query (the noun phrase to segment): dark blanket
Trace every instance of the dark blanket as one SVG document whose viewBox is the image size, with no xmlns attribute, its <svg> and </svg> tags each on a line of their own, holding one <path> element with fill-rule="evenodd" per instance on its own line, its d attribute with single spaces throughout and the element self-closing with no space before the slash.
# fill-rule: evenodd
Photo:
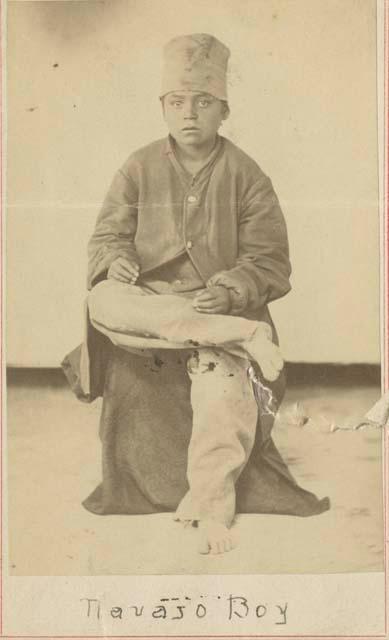
<svg viewBox="0 0 389 640">
<path fill-rule="evenodd" d="M 103 481 L 83 503 L 86 508 L 95 514 L 145 514 L 175 510 L 188 488 L 186 477 L 187 451 L 191 433 L 192 415 L 190 400 L 190 381 L 186 371 L 187 352 L 168 350 L 148 352 L 148 357 L 131 354 L 119 348 L 111 347 L 104 366 L 103 406 L 100 425 L 100 435 L 102 443 Z M 271 437 L 273 417 L 264 415 L 258 423 L 256 442 L 249 460 L 237 484 L 237 512 L 287 514 L 306 516 L 321 513 L 329 508 L 329 499 L 318 500 L 316 496 L 298 486 L 285 465 Z M 64 370 L 74 389 L 75 374 L 69 359 L 65 359 Z M 274 391 L 280 400 L 284 391 L 284 380 L 281 376 L 274 386 Z"/>
</svg>

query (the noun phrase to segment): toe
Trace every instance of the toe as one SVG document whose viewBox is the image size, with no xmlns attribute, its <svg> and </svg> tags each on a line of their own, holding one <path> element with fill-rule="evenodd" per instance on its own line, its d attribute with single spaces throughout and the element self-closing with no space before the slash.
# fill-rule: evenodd
<svg viewBox="0 0 389 640">
<path fill-rule="evenodd" d="M 210 550 L 211 554 L 215 555 L 219 553 L 219 547 L 217 541 L 213 540 L 211 541 L 210 542 Z"/>
<path fill-rule="evenodd" d="M 230 539 L 226 539 L 224 542 L 224 548 L 225 552 L 229 552 L 232 548 L 231 544 L 231 540 Z"/>
<path fill-rule="evenodd" d="M 210 548 L 208 540 L 204 537 L 202 537 L 199 543 L 198 550 L 200 554 L 207 554 L 210 552 Z"/>
<path fill-rule="evenodd" d="M 224 554 L 225 553 L 228 551 L 228 541 L 226 540 L 222 540 L 219 544 L 220 552 Z"/>
</svg>

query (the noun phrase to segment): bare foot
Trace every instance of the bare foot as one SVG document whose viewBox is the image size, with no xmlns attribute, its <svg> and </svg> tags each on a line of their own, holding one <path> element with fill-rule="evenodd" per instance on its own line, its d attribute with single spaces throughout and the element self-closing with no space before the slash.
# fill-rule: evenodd
<svg viewBox="0 0 389 640">
<path fill-rule="evenodd" d="M 279 347 L 272 342 L 272 330 L 269 324 L 262 322 L 258 322 L 259 326 L 251 338 L 244 343 L 243 346 L 249 355 L 258 363 L 265 378 L 270 381 L 275 381 L 278 377 L 283 367 L 283 359 Z"/>
<path fill-rule="evenodd" d="M 227 552 L 233 549 L 237 545 L 230 530 L 222 523 L 210 519 L 208 520 L 202 520 L 198 522 L 199 533 L 200 539 L 198 547 L 199 554 L 219 554 Z"/>
</svg>

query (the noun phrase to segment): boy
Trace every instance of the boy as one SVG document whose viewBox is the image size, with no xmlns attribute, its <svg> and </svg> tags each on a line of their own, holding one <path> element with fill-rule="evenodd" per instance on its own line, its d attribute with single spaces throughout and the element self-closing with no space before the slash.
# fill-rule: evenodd
<svg viewBox="0 0 389 640">
<path fill-rule="evenodd" d="M 229 530 L 235 514 L 235 484 L 249 457 L 255 438 L 258 407 L 248 375 L 251 361 L 257 362 L 266 380 L 275 381 L 283 366 L 266 303 L 289 292 L 290 267 L 285 223 L 270 181 L 251 158 L 226 139 L 218 135 L 218 129 L 229 114 L 226 86 L 226 75 L 229 50 L 214 37 L 204 33 L 174 38 L 165 48 L 165 63 L 161 98 L 163 113 L 169 132 L 168 139 L 155 142 L 133 154 L 116 175 L 105 201 L 89 245 L 89 313 L 92 324 L 115 344 L 129 350 L 142 348 L 193 349 L 187 365 L 191 383 L 193 426 L 188 455 L 187 471 L 189 490 L 178 506 L 176 518 L 185 522 L 198 522 L 200 535 L 199 550 L 204 553 L 219 553 L 230 550 L 234 546 Z"/>
</svg>

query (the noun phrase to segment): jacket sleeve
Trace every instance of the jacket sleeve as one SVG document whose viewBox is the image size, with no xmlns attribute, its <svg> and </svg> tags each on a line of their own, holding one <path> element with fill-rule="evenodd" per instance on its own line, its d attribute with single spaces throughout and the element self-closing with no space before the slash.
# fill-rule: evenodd
<svg viewBox="0 0 389 640">
<path fill-rule="evenodd" d="M 231 269 L 219 272 L 212 276 L 208 282 L 208 286 L 220 285 L 229 289 L 231 301 L 231 314 L 238 315 L 246 311 L 256 311 L 269 302 L 285 295 L 291 288 L 289 278 L 291 272 L 286 224 L 270 179 L 263 174 L 259 178 L 247 191 L 243 199 L 238 232 L 238 257 L 235 266 Z"/>
<path fill-rule="evenodd" d="M 137 226 L 138 189 L 133 179 L 121 169 L 115 175 L 97 220 L 94 232 L 88 244 L 88 274 L 87 285 L 90 290 L 96 283 L 105 278 L 111 264 L 117 257 L 122 257 L 139 262 L 136 252 L 134 240 Z"/>
</svg>

